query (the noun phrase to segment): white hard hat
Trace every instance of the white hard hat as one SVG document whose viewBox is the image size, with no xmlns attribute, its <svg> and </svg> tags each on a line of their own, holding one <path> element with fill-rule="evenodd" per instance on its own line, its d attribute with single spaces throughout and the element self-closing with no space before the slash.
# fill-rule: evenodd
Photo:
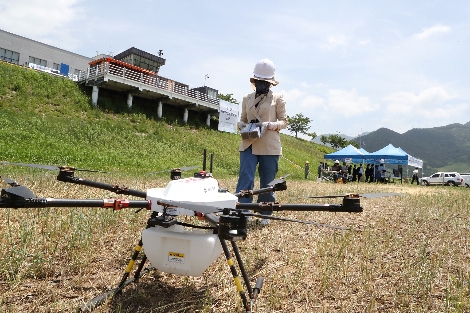
<svg viewBox="0 0 470 313">
<path fill-rule="evenodd" d="M 278 81 L 276 81 L 274 77 L 275 75 L 275 67 L 272 61 L 266 58 L 257 62 L 254 68 L 253 74 L 255 75 L 250 79 L 250 83 L 254 84 L 254 80 L 264 80 L 269 82 L 274 86 L 278 85 Z"/>
<path fill-rule="evenodd" d="M 339 164 L 340 163 L 339 160 L 335 160 L 335 164 L 338 163 Z"/>
</svg>

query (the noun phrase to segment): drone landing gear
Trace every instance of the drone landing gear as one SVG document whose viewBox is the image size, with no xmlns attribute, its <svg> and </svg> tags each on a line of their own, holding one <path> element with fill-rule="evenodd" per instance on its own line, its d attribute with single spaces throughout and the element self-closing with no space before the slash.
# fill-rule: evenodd
<svg viewBox="0 0 470 313">
<path fill-rule="evenodd" d="M 133 282 L 138 282 L 138 280 L 149 272 L 155 268 L 151 266 L 144 269 L 144 266 L 147 260 L 147 256 L 144 254 L 134 274 L 133 278 L 129 279 L 128 278 L 141 251 L 143 246 L 143 242 L 141 238 L 125 270 L 125 272 L 118 286 L 111 290 L 94 298 L 87 303 L 85 305 L 78 309 L 78 312 L 87 313 L 92 311 L 103 304 L 109 299 L 114 296 L 121 293 L 124 288 L 128 285 Z M 156 212 L 152 212 L 151 216 L 147 222 L 147 228 L 154 226 L 152 221 L 153 221 L 158 217 Z"/>
<path fill-rule="evenodd" d="M 228 209 L 224 209 L 223 214 L 219 218 L 219 225 L 218 236 L 237 289 L 242 300 L 245 309 L 247 313 L 251 313 L 254 305 L 263 285 L 264 278 L 260 277 L 258 278 L 254 288 L 251 287 L 249 279 L 242 260 L 240 254 L 236 241 L 245 240 L 246 238 L 246 217 L 240 212 L 232 212 Z M 226 242 L 227 240 L 231 242 L 232 249 L 236 259 L 251 301 L 249 303 L 244 291 L 236 268 Z"/>
<path fill-rule="evenodd" d="M 235 241 L 231 241 L 232 249 L 234 253 L 246 287 L 251 300 L 249 303 L 244 291 L 238 274 L 227 245 L 225 239 L 221 238 L 220 237 L 220 241 L 231 272 L 238 292 L 242 300 L 243 305 L 247 313 L 251 313 L 254 305 L 261 290 L 263 284 L 264 278 L 260 276 L 257 280 L 254 288 L 251 287 L 250 282 L 240 255 L 238 248 Z"/>
</svg>

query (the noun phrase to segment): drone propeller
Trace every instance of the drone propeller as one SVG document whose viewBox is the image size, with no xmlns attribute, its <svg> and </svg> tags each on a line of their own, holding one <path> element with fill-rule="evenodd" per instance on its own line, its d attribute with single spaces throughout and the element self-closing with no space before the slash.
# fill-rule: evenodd
<svg viewBox="0 0 470 313">
<path fill-rule="evenodd" d="M 301 220 L 278 217 L 270 215 L 266 215 L 251 213 L 245 213 L 244 211 L 243 215 L 246 216 L 250 216 L 259 218 L 275 220 L 293 222 L 312 225 L 320 226 L 330 228 L 342 230 L 350 230 L 350 228 L 346 228 L 338 226 L 331 225 L 310 221 L 305 221 Z"/>
<path fill-rule="evenodd" d="M 181 171 L 186 171 L 198 168 L 200 166 L 188 166 L 184 167 L 176 168 L 174 169 L 179 169 Z M 171 172 L 172 170 L 171 168 L 170 170 L 166 170 L 154 172 L 149 172 L 149 174 L 155 174 L 167 172 Z"/>
<path fill-rule="evenodd" d="M 59 166 L 61 167 L 50 165 L 36 164 L 18 163 L 3 161 L 0 164 L 5 165 L 25 166 L 26 167 L 36 168 L 50 170 L 64 170 L 77 171 L 94 172 L 107 173 L 107 172 L 99 170 L 84 169 L 67 166 Z"/>
<path fill-rule="evenodd" d="M 277 179 L 275 179 L 269 183 L 268 182 L 268 186 L 274 186 L 280 184 L 285 184 L 285 178 L 286 178 L 291 175 L 289 174 L 287 174 Z"/>
<path fill-rule="evenodd" d="M 396 193 L 366 193 L 364 194 L 354 194 L 357 196 L 365 198 L 375 198 L 393 196 L 400 196 L 404 194 Z M 349 196 L 351 194 L 344 194 L 340 195 L 335 195 L 315 196 L 309 196 L 299 197 L 302 198 L 315 198 L 319 199 L 324 198 L 336 198 Z"/>
<path fill-rule="evenodd" d="M 17 182 L 7 178 L 3 178 L 4 181 L 8 184 L 13 187 L 20 186 Z"/>
</svg>

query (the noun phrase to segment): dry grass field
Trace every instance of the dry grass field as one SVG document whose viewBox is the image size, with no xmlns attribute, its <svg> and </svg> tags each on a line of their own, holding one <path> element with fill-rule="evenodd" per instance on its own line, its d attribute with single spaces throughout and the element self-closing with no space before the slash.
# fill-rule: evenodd
<svg viewBox="0 0 470 313">
<path fill-rule="evenodd" d="M 365 212 L 359 214 L 319 212 L 277 212 L 277 216 L 308 220 L 351 228 L 344 231 L 310 225 L 274 221 L 267 227 L 251 225 L 247 240 L 238 244 L 253 284 L 258 276 L 265 276 L 265 282 L 254 312 L 470 312 L 470 224 L 469 189 L 448 187 L 425 187 L 396 184 L 385 185 L 357 183 L 343 185 L 308 181 L 288 181 L 288 190 L 277 193 L 277 199 L 283 203 L 340 203 L 340 199 L 311 200 L 297 199 L 302 196 L 345 193 L 398 192 L 403 196 L 360 200 Z M 72 312 L 83 303 L 117 285 L 149 216 L 148 212 L 114 211 L 103 209 L 53 208 L 49 209 L 1 209 L 0 222 L 0 312 Z M 122 293 L 94 312 L 244 312 L 224 257 L 220 256 L 201 277 L 185 277 L 154 271 L 143 277 L 138 284 L 131 284 Z M 23 184 L 30 187 L 38 197 L 73 198 L 107 198 L 116 196 L 108 192 L 57 182 L 52 173 L 34 176 L 14 177 Z M 93 178 L 138 189 L 165 186 L 165 181 L 141 181 L 130 179 L 113 181 L 98 175 Z M 221 185 L 233 191 L 236 180 L 222 180 Z"/>
</svg>

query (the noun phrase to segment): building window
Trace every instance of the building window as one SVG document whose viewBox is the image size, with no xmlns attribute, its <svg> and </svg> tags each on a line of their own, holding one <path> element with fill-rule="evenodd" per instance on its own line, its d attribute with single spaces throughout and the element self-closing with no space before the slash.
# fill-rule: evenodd
<svg viewBox="0 0 470 313">
<path fill-rule="evenodd" d="M 217 91 L 212 89 L 207 88 L 209 89 L 207 90 L 208 98 L 213 99 L 217 99 Z"/>
<path fill-rule="evenodd" d="M 0 48 L 0 60 L 3 61 L 15 64 L 19 64 L 19 53 L 6 49 Z"/>
<path fill-rule="evenodd" d="M 81 71 L 79 69 L 75 69 L 74 71 L 74 75 L 80 75 Z"/>
<path fill-rule="evenodd" d="M 60 71 L 60 64 L 54 63 L 53 64 L 53 69 L 56 70 Z"/>
<path fill-rule="evenodd" d="M 47 67 L 47 62 L 48 61 L 44 60 L 30 56 L 29 59 L 29 63 L 31 63 L 42 66 Z"/>
</svg>

